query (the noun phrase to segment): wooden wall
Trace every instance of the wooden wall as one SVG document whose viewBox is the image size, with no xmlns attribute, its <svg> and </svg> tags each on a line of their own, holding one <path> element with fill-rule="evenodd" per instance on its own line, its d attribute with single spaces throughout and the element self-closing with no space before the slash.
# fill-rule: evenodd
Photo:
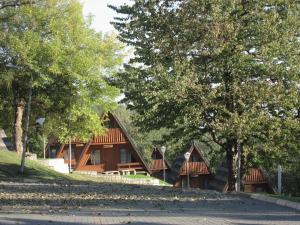
<svg viewBox="0 0 300 225">
<path fill-rule="evenodd" d="M 197 188 L 206 189 L 208 188 L 208 184 L 210 177 L 210 175 L 200 175 L 196 177 L 190 177 L 190 187 L 193 188 Z M 184 184 L 185 188 L 187 187 L 187 176 L 185 175 L 181 175 L 176 181 L 175 185 L 174 186 L 178 188 L 182 188 L 182 184 Z"/>
</svg>

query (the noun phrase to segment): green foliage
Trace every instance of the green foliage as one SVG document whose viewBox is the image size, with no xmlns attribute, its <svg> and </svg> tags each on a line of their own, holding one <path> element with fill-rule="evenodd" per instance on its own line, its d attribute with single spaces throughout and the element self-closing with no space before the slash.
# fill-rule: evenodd
<svg viewBox="0 0 300 225">
<path fill-rule="evenodd" d="M 299 130 L 299 106 L 300 60 L 299 53 L 300 45 L 299 38 L 300 18 L 297 2 L 288 0 L 256 1 L 199 1 L 195 0 L 181 1 L 173 0 L 169 1 L 161 0 L 137 1 L 131 6 L 112 7 L 121 15 L 114 23 L 119 32 L 119 39 L 135 48 L 135 56 L 125 68 L 124 72 L 119 74 L 117 82 L 120 87 L 124 87 L 125 101 L 129 107 L 138 113 L 134 120 L 145 130 L 164 127 L 179 130 L 172 135 L 175 141 L 180 137 L 216 142 L 228 154 L 228 159 L 233 160 L 239 143 L 244 152 L 249 151 L 254 155 L 258 154 L 256 145 L 263 145 L 268 157 L 277 157 L 285 154 L 281 145 L 274 147 L 277 137 L 287 137 L 295 145 L 297 138 L 290 130 Z M 286 147 L 295 149 L 286 142 Z M 273 146 L 267 149 L 265 145 Z"/>
<path fill-rule="evenodd" d="M 115 99 L 119 93 L 118 89 L 109 85 L 106 80 L 114 75 L 122 61 L 121 46 L 113 35 L 105 35 L 94 31 L 90 26 L 91 21 L 85 21 L 82 12 L 82 6 L 79 1 L 75 0 L 64 1 L 60 0 L 47 0 L 25 5 L 18 8 L 8 8 L 1 11 L 2 16 L 9 15 L 6 20 L 0 21 L 1 30 L 0 35 L 1 51 L 0 56 L 2 68 L 0 72 L 3 78 L 0 82 L 0 87 L 5 87 L 5 95 L 11 97 L 12 101 L 1 104 L 0 110 L 4 112 L 14 111 L 14 103 L 21 98 L 27 100 L 27 93 L 30 88 L 33 92 L 31 124 L 33 124 L 37 117 L 46 117 L 46 122 L 44 131 L 45 135 L 53 135 L 65 142 L 69 136 L 75 138 L 88 139 L 91 135 L 100 133 L 104 131 L 98 112 L 99 106 L 104 111 L 108 111 L 116 107 Z M 13 118 L 8 122 L 13 125 Z"/>
</svg>

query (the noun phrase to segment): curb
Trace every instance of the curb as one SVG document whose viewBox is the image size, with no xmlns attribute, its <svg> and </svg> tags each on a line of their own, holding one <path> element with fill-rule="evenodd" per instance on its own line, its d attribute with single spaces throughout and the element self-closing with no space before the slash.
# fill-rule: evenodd
<svg viewBox="0 0 300 225">
<path fill-rule="evenodd" d="M 258 195 L 259 194 L 244 193 L 240 193 L 241 196 L 245 196 L 246 197 L 263 201 L 287 207 L 300 211 L 300 203 L 290 201 L 282 199 L 278 199 L 273 197 Z"/>
</svg>

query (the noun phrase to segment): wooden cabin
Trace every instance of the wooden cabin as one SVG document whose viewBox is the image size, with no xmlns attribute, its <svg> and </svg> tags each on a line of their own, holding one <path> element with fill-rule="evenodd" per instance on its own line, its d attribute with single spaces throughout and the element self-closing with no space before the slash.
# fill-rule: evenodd
<svg viewBox="0 0 300 225">
<path fill-rule="evenodd" d="M 165 169 L 165 172 L 166 180 L 168 180 L 168 177 L 170 170 L 171 167 L 169 162 L 165 159 L 165 156 L 163 161 L 163 154 L 160 148 L 161 147 L 154 147 L 151 156 L 151 161 L 150 165 L 151 175 L 155 177 L 163 180 L 164 176 L 163 174 Z"/>
<path fill-rule="evenodd" d="M 244 192 L 263 192 L 274 193 L 274 190 L 271 185 L 269 181 L 268 176 L 261 166 L 260 168 L 249 168 L 247 172 L 243 178 L 243 182 Z"/>
<path fill-rule="evenodd" d="M 104 173 L 108 172 L 115 173 L 121 172 L 126 173 L 143 171 L 150 174 L 150 170 L 140 154 L 133 140 L 120 121 L 113 113 L 109 113 L 105 125 L 107 129 L 106 133 L 102 135 L 94 137 L 89 142 L 84 142 L 76 139 L 71 142 L 71 164 L 74 170 L 79 171 L 96 171 L 100 173 Z M 69 144 L 60 144 L 52 140 L 52 142 L 49 142 L 48 158 L 65 158 L 65 163 L 69 163 Z"/>
<path fill-rule="evenodd" d="M 183 154 L 177 158 L 174 165 L 172 173 L 176 172 L 175 173 L 174 185 L 176 187 L 182 187 L 186 188 L 188 185 L 188 175 L 189 177 L 190 188 L 199 188 L 204 189 L 208 188 L 208 184 L 211 176 L 211 172 L 209 168 L 209 163 L 206 159 L 203 153 L 199 147 L 195 142 L 192 142 L 191 146 L 188 151 L 190 155 L 188 163 Z"/>
<path fill-rule="evenodd" d="M 260 167 L 258 168 L 249 168 L 245 175 L 244 176 L 242 182 L 242 190 L 245 192 L 264 192 L 273 193 L 275 192 L 270 183 L 268 177 L 267 173 L 263 170 L 264 169 Z M 216 190 L 224 192 L 228 192 L 228 184 L 227 180 L 228 176 L 228 168 L 226 162 L 223 162 L 219 168 L 217 169 L 216 173 L 213 178 L 210 182 L 209 184 L 210 188 Z"/>
</svg>

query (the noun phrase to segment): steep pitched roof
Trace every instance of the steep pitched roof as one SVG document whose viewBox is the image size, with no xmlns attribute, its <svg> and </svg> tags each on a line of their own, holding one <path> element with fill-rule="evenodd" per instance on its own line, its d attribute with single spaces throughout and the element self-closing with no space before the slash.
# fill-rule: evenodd
<svg viewBox="0 0 300 225">
<path fill-rule="evenodd" d="M 157 151 L 160 155 L 162 158 L 163 154 L 161 150 L 160 147 L 154 147 L 152 153 L 152 155 Z M 163 168 L 163 165 L 153 165 L 154 161 L 154 159 L 152 159 L 150 169 L 153 170 L 153 168 Z M 170 169 L 171 168 L 171 164 L 169 162 L 166 158 L 167 157 L 164 157 L 164 161 L 167 167 L 167 169 Z M 162 163 L 163 162 L 159 163 L 162 164 Z M 161 160 L 162 162 L 162 159 Z"/>
<path fill-rule="evenodd" d="M 262 166 L 257 168 L 249 168 L 249 174 L 244 174 L 244 176 L 242 180 L 245 184 L 265 183 L 268 187 L 271 193 L 275 193 L 275 190 L 271 184 L 269 176 Z M 228 183 L 227 179 L 228 175 L 228 170 L 227 163 L 224 159 L 220 166 L 217 170 L 213 180 L 210 183 L 210 187 L 213 189 L 224 192 L 227 192 L 228 188 Z"/>
<path fill-rule="evenodd" d="M 210 168 L 210 164 L 209 161 L 205 155 L 205 154 L 201 149 L 199 145 L 196 143 L 198 142 L 192 141 L 192 145 L 190 149 L 190 154 L 193 150 L 193 146 L 194 147 L 205 163 L 207 165 L 209 172 L 211 172 Z"/>
<path fill-rule="evenodd" d="M 186 160 L 184 156 L 185 153 L 187 152 L 192 153 L 194 149 L 195 149 L 202 159 L 206 165 L 208 169 L 209 173 L 211 173 L 209 166 L 209 162 L 205 156 L 201 149 L 195 142 L 196 141 L 192 141 L 191 144 L 190 149 L 189 147 L 188 151 L 184 152 L 184 154 L 179 155 L 175 161 L 175 163 L 174 163 L 171 171 L 172 171 L 170 176 L 174 183 L 179 176 L 180 176 L 180 172 L 183 165 Z"/>
<path fill-rule="evenodd" d="M 140 158 L 146 169 L 149 174 L 151 174 L 151 171 L 147 163 L 146 163 L 139 150 L 136 143 L 129 133 L 125 126 L 123 124 L 115 114 L 111 112 L 109 112 L 115 120 L 124 133 L 126 137 L 131 144 L 134 150 L 137 154 L 139 158 Z"/>
</svg>

